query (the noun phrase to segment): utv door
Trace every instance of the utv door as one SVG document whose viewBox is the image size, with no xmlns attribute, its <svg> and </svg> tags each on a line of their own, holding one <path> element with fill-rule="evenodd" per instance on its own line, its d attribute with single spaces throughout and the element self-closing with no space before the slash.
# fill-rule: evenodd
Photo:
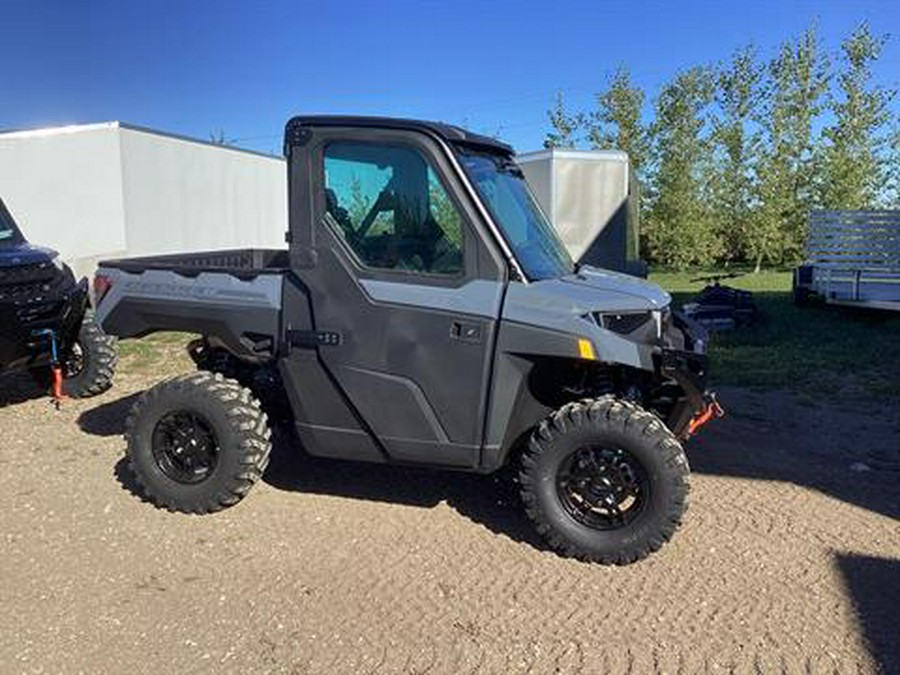
<svg viewBox="0 0 900 675">
<path fill-rule="evenodd" d="M 318 347 L 318 362 L 351 414 L 341 418 L 327 411 L 311 412 L 299 424 L 301 431 L 314 436 L 318 454 L 367 458 L 361 433 L 386 460 L 471 467 L 478 465 L 483 435 L 493 349 L 505 282 L 505 268 L 479 228 L 483 227 L 448 154 L 438 142 L 420 133 L 345 129 L 315 129 L 305 145 L 291 151 L 292 233 L 300 275 L 311 300 L 314 329 L 338 344 Z M 308 204 L 303 195 L 293 193 L 308 185 Z M 313 402 L 305 403 L 307 411 L 323 407 Z"/>
</svg>

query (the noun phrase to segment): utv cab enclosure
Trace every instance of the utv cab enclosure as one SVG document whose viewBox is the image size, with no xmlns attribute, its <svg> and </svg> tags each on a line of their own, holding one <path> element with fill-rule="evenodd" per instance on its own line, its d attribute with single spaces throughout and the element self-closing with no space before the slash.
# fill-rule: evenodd
<svg viewBox="0 0 900 675">
<path fill-rule="evenodd" d="M 117 355 L 114 340 L 103 334 L 86 312 L 88 295 L 88 279 L 76 280 L 68 266 L 61 261 L 56 251 L 28 243 L 4 202 L 0 198 L 0 374 L 28 369 L 43 388 L 50 387 L 52 365 L 63 376 L 56 393 L 77 397 L 85 397 L 101 393 L 111 385 Z"/>
<path fill-rule="evenodd" d="M 673 533 L 687 504 L 688 465 L 680 442 L 710 416 L 713 402 L 706 392 L 705 338 L 670 310 L 670 296 L 656 286 L 635 278 L 575 265 L 529 191 L 510 146 L 445 124 L 382 118 L 318 116 L 293 118 L 287 125 L 284 148 L 288 166 L 290 223 L 287 250 L 239 250 L 101 262 L 95 281 L 99 319 L 107 332 L 127 338 L 162 330 L 187 330 L 204 335 L 189 348 L 201 371 L 162 383 L 146 392 L 131 412 L 127 434 L 130 463 L 146 495 L 161 507 L 192 512 L 209 512 L 238 501 L 265 470 L 269 452 L 268 416 L 290 419 L 303 450 L 315 456 L 492 472 L 514 463 L 525 509 L 541 534 L 561 553 L 602 562 L 628 563 L 658 549 Z"/>
</svg>

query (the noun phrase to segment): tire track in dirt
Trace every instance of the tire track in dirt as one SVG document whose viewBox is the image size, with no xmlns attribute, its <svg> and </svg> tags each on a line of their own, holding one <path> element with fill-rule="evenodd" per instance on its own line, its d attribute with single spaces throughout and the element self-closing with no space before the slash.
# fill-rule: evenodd
<svg viewBox="0 0 900 675">
<path fill-rule="evenodd" d="M 779 481 L 785 438 L 752 439 L 744 422 L 725 419 L 691 454 L 695 468 L 691 508 L 672 542 L 642 564 L 621 568 L 584 565 L 533 546 L 514 504 L 486 492 L 495 488 L 489 479 L 303 461 L 297 474 L 257 486 L 243 504 L 213 517 L 196 518 L 163 513 L 135 499 L 112 474 L 124 446 L 117 435 L 88 434 L 78 429 L 78 415 L 144 387 L 152 378 L 124 377 L 113 391 L 97 400 L 72 402 L 57 414 L 37 400 L 1 410 L 5 444 L 0 444 L 0 541 L 5 546 L 0 556 L 0 671 L 134 671 L 318 673 L 873 673 L 878 671 L 834 553 L 846 552 L 897 560 L 900 556 L 900 528 L 890 514 L 893 485 L 873 477 L 865 483 L 840 482 L 845 465 L 816 455 L 808 478 L 793 465 Z"/>
</svg>

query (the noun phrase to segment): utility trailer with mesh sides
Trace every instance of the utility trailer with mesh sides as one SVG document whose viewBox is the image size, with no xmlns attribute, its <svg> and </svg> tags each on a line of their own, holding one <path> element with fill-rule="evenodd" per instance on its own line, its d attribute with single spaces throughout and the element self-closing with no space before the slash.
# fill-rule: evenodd
<svg viewBox="0 0 900 675">
<path fill-rule="evenodd" d="M 811 211 L 804 264 L 794 271 L 793 288 L 795 303 L 802 304 L 813 294 L 828 303 L 900 311 L 900 210 L 870 210 L 866 211 Z"/>
</svg>

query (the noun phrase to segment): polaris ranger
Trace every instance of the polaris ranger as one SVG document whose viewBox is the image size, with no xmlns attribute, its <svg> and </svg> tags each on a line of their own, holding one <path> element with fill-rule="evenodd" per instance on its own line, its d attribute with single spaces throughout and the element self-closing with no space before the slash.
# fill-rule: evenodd
<svg viewBox="0 0 900 675">
<path fill-rule="evenodd" d="M 117 358 L 115 340 L 103 333 L 86 312 L 88 296 L 88 279 L 76 281 L 72 272 L 60 259 L 57 252 L 28 243 L 0 198 L 0 374 L 28 369 L 42 388 L 49 389 L 52 383 L 54 396 L 88 397 L 101 393 L 110 387 Z"/>
<path fill-rule="evenodd" d="M 148 499 L 167 509 L 203 514 L 239 502 L 266 469 L 270 447 L 267 413 L 280 404 L 286 408 L 303 449 L 311 455 L 374 462 L 423 465 L 489 473 L 515 461 L 525 510 L 545 539 L 560 553 L 605 563 L 631 563 L 658 549 L 674 532 L 687 505 L 689 468 L 681 442 L 717 410 L 705 387 L 707 363 L 703 336 L 670 310 L 670 296 L 655 285 L 631 277 L 575 265 L 531 195 L 509 145 L 444 124 L 381 118 L 319 116 L 294 118 L 287 124 L 284 144 L 289 182 L 288 250 L 242 250 L 116 260 L 101 263 L 95 281 L 97 316 L 106 331 L 124 338 L 166 329 L 203 334 L 190 350 L 202 371 L 158 384 L 142 395 L 127 418 L 127 452 L 135 477 Z"/>
</svg>

